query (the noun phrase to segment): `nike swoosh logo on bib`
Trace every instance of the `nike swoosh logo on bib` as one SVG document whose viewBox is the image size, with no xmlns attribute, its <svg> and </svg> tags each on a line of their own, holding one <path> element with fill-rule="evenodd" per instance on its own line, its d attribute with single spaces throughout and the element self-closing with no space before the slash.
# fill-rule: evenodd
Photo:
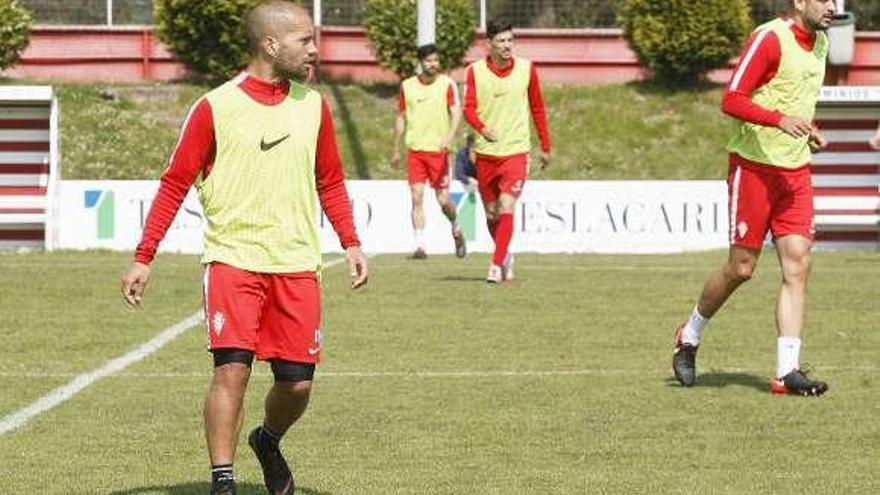
<svg viewBox="0 0 880 495">
<path fill-rule="evenodd" d="M 278 139 L 267 143 L 264 138 L 261 139 L 260 146 L 261 151 L 267 151 L 279 144 L 291 136 L 288 134 Z"/>
</svg>

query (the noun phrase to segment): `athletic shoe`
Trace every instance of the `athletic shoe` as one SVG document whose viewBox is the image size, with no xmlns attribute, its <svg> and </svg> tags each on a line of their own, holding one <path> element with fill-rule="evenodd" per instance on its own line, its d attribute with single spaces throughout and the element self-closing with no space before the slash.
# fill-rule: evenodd
<svg viewBox="0 0 880 495">
<path fill-rule="evenodd" d="M 458 258 L 463 258 L 466 256 L 467 252 L 465 239 L 462 232 L 461 232 L 460 228 L 455 228 L 452 232 L 453 237 L 455 244 L 455 253 Z"/>
<path fill-rule="evenodd" d="M 673 370 L 676 378 L 683 386 L 688 387 L 693 386 L 695 382 L 696 374 L 695 358 L 698 346 L 682 342 L 682 337 L 685 325 L 683 324 L 678 327 L 674 345 Z"/>
<path fill-rule="evenodd" d="M 261 427 L 257 427 L 248 435 L 248 444 L 256 455 L 262 469 L 265 485 L 270 495 L 292 495 L 294 492 L 294 479 L 286 461 L 277 446 L 261 440 L 260 431 Z"/>
<path fill-rule="evenodd" d="M 512 253 L 508 253 L 505 258 L 504 264 L 502 265 L 502 269 L 503 279 L 506 281 L 511 281 L 515 279 L 514 272 L 514 257 Z"/>
<path fill-rule="evenodd" d="M 237 495 L 236 486 L 234 481 L 224 481 L 222 482 L 218 482 L 212 483 L 210 495 Z"/>
<path fill-rule="evenodd" d="M 418 260 L 423 260 L 427 258 L 427 255 L 424 249 L 420 248 L 417 248 L 413 253 L 411 256 L 411 259 Z"/>
<path fill-rule="evenodd" d="M 770 385 L 770 389 L 773 394 L 780 395 L 790 394 L 806 396 L 819 396 L 825 393 L 828 389 L 828 385 L 824 382 L 816 380 L 812 380 L 807 377 L 808 371 L 803 371 L 800 369 L 795 369 L 783 377 L 771 380 Z"/>
<path fill-rule="evenodd" d="M 498 265 L 491 264 L 487 275 L 486 282 L 490 284 L 500 284 L 503 280 L 502 267 Z"/>
</svg>

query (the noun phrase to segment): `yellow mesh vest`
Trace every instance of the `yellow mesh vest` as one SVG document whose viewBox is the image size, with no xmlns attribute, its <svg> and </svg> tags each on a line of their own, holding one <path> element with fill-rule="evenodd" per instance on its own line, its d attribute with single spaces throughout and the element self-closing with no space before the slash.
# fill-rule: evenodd
<svg viewBox="0 0 880 495">
<path fill-rule="evenodd" d="M 791 29 L 789 20 L 776 19 L 758 27 L 756 31 L 769 30 L 776 34 L 780 42 L 781 56 L 779 67 L 774 78 L 753 93 L 752 100 L 757 104 L 769 109 L 779 111 L 786 115 L 812 120 L 825 72 L 825 60 L 828 50 L 828 44 L 826 34 L 818 31 L 812 52 L 808 52 L 799 46 Z M 728 150 L 752 161 L 785 168 L 795 168 L 810 162 L 811 156 L 807 137 L 797 138 L 790 137 L 778 128 L 758 125 L 736 120 L 734 135 L 728 144 Z"/>
<path fill-rule="evenodd" d="M 419 81 L 417 75 L 406 79 L 402 84 L 406 107 L 406 134 L 405 141 L 407 149 L 436 152 L 441 151 L 440 144 L 442 140 L 450 130 L 450 119 L 447 95 L 450 84 L 454 84 L 450 77 L 440 73 L 430 85 L 426 85 Z"/>
<path fill-rule="evenodd" d="M 514 57 L 514 69 L 505 77 L 497 77 L 489 68 L 485 58 L 475 62 L 471 65 L 473 72 L 476 92 L 478 116 L 487 127 L 493 129 L 500 139 L 492 144 L 480 135 L 476 137 L 475 149 L 477 153 L 494 156 L 507 156 L 529 152 L 531 147 L 530 142 L 530 110 L 528 98 L 528 89 L 531 72 L 531 62 L 525 59 Z"/>
<path fill-rule="evenodd" d="M 218 261 L 249 271 L 269 273 L 320 271 L 321 257 L 317 224 L 317 198 L 315 182 L 315 162 L 317 138 L 320 126 L 322 101 L 319 94 L 306 86 L 293 82 L 288 97 L 280 104 L 273 106 L 257 103 L 231 81 L 205 95 L 212 108 L 216 146 L 216 159 L 208 178 L 198 186 L 200 198 L 206 217 L 204 263 Z"/>
</svg>

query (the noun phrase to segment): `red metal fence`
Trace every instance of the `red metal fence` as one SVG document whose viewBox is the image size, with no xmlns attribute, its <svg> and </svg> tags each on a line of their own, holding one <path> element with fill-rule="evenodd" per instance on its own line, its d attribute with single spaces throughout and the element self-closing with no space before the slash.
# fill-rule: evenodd
<svg viewBox="0 0 880 495">
<path fill-rule="evenodd" d="M 171 80 L 184 78 L 186 70 L 154 35 L 152 26 L 89 27 L 39 26 L 32 31 L 31 42 L 17 66 L 2 73 L 6 77 L 88 82 Z M 547 82 L 580 84 L 625 82 L 641 78 L 645 73 L 618 29 L 517 29 L 517 51 L 522 56 L 534 60 L 541 69 L 542 79 Z M 364 82 L 395 80 L 395 76 L 378 65 L 361 27 L 323 27 L 320 34 L 320 57 L 323 70 L 330 77 Z M 853 85 L 880 85 L 880 32 L 859 32 L 856 36 L 854 63 L 840 75 L 843 82 Z M 466 56 L 467 62 L 485 54 L 485 42 L 478 39 Z M 724 80 L 729 74 L 729 68 L 711 74 L 713 80 Z"/>
</svg>

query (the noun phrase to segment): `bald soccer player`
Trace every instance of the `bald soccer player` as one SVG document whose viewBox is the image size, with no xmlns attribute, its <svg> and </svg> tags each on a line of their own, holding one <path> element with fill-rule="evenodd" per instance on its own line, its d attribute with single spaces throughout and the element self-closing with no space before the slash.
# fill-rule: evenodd
<svg viewBox="0 0 880 495">
<path fill-rule="evenodd" d="M 236 494 L 233 461 L 243 418 L 242 405 L 254 358 L 270 363 L 275 382 L 266 396 L 264 421 L 250 432 L 248 442 L 259 460 L 269 494 L 293 494 L 294 477 L 278 446 L 281 438 L 305 411 L 310 395 L 314 370 L 322 351 L 320 275 L 322 261 L 317 220 L 319 204 L 329 218 L 345 250 L 354 289 L 366 283 L 369 266 L 359 247 L 328 105 L 319 93 L 305 84 L 317 58 L 312 20 L 301 7 L 282 0 L 258 4 L 247 16 L 247 35 L 254 56 L 243 73 L 201 97 L 190 110 L 150 211 L 130 269 L 122 278 L 122 292 L 128 304 L 139 305 L 149 278 L 151 260 L 192 184 L 196 184 L 206 221 L 203 257 L 205 310 L 209 349 L 213 356 L 213 375 L 204 406 L 205 431 L 212 475 L 211 494 Z"/>
</svg>

